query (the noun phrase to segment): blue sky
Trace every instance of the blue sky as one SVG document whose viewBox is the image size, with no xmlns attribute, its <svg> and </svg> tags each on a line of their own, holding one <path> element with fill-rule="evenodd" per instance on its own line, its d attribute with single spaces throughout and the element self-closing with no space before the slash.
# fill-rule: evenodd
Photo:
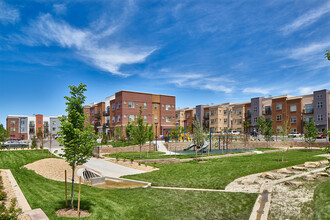
<svg viewBox="0 0 330 220">
<path fill-rule="evenodd" d="M 88 85 L 87 102 L 100 101 L 120 90 L 127 90 L 174 95 L 177 97 L 177 107 L 181 108 L 201 104 L 215 104 L 227 102 L 242 102 L 249 101 L 251 97 L 287 94 L 297 95 L 306 94 L 318 89 L 330 88 L 330 62 L 325 59 L 325 50 L 330 48 L 330 2 L 319 0 L 292 0 L 242 1 L 236 0 L 206 1 L 112 0 L 69 0 L 65 1 L 39 0 L 0 0 L 0 54 L 1 96 L 0 123 L 5 123 L 5 119 L 8 114 L 33 114 L 58 115 L 66 113 L 63 96 L 68 94 L 67 86 L 82 82 Z"/>
</svg>

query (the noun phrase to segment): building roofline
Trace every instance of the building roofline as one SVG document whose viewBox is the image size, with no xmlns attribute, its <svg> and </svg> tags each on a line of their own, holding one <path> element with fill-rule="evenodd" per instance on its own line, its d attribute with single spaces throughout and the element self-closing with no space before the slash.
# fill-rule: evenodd
<svg viewBox="0 0 330 220">
<path fill-rule="evenodd" d="M 162 96 L 177 97 L 175 95 L 171 95 L 161 94 L 148 93 L 142 92 L 133 91 L 125 90 L 121 90 L 117 92 L 116 93 L 116 94 L 120 92 L 124 92 L 135 93 L 145 94 L 152 95 L 158 95 Z"/>
</svg>

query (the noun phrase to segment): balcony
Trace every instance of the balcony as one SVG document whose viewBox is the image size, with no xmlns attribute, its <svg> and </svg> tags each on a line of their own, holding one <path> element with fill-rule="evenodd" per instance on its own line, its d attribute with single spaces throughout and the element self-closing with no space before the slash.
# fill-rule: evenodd
<svg viewBox="0 0 330 220">
<path fill-rule="evenodd" d="M 251 112 L 247 112 L 245 115 L 245 117 L 251 117 Z"/>
<path fill-rule="evenodd" d="M 269 109 L 267 109 L 263 111 L 263 115 L 271 115 L 272 113 L 273 112 Z"/>
<path fill-rule="evenodd" d="M 303 109 L 303 114 L 313 114 L 314 113 L 314 109 Z"/>
<path fill-rule="evenodd" d="M 105 112 L 107 111 L 103 112 L 103 116 L 105 117 L 110 116 L 110 112 Z"/>
<path fill-rule="evenodd" d="M 108 128 L 110 127 L 110 123 L 105 123 L 104 122 L 103 127 Z"/>
<path fill-rule="evenodd" d="M 95 115 L 94 113 L 94 118 L 99 119 L 101 118 L 101 114 L 100 113 L 96 113 Z"/>
<path fill-rule="evenodd" d="M 101 126 L 101 122 L 99 121 L 95 123 L 95 125 L 96 127 Z"/>
<path fill-rule="evenodd" d="M 204 115 L 204 119 L 208 120 L 209 118 L 209 114 L 205 114 L 207 115 Z"/>
</svg>

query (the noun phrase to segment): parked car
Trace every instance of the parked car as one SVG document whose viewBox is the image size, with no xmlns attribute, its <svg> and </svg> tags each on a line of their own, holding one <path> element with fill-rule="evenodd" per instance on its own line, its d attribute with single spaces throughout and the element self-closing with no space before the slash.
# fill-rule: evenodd
<svg viewBox="0 0 330 220">
<path fill-rule="evenodd" d="M 322 132 L 319 132 L 317 136 L 317 138 L 326 138 L 327 136 L 327 134 Z"/>
<path fill-rule="evenodd" d="M 295 133 L 292 133 L 288 134 L 288 137 L 295 138 L 303 136 L 301 135 L 303 134 Z"/>
<path fill-rule="evenodd" d="M 6 141 L 2 146 L 3 147 L 8 148 L 8 149 L 12 147 L 14 148 L 15 147 L 19 148 L 20 147 L 27 147 L 27 143 L 23 142 L 24 141 L 20 141 L 8 140 L 10 141 Z"/>
<path fill-rule="evenodd" d="M 239 135 L 241 133 L 238 131 L 233 130 L 229 132 L 228 133 L 228 134 Z"/>
</svg>

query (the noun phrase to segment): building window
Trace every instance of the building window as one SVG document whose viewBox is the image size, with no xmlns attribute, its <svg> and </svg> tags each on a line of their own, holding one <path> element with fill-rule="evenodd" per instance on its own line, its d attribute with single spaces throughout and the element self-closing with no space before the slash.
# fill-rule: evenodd
<svg viewBox="0 0 330 220">
<path fill-rule="evenodd" d="M 296 112 L 296 105 L 291 105 L 290 108 L 291 113 L 292 112 Z"/>
<path fill-rule="evenodd" d="M 296 123 L 297 121 L 297 117 L 291 117 L 291 123 Z"/>
<path fill-rule="evenodd" d="M 296 128 L 292 128 L 291 131 L 291 133 L 296 134 L 297 133 L 297 129 Z"/>
<path fill-rule="evenodd" d="M 112 104 L 112 110 L 115 110 L 115 104 Z"/>
<path fill-rule="evenodd" d="M 56 121 L 54 121 L 53 120 L 52 125 L 56 125 Z"/>
<path fill-rule="evenodd" d="M 317 98 L 322 98 L 324 96 L 322 95 L 317 95 Z"/>
<path fill-rule="evenodd" d="M 276 104 L 276 110 L 282 110 L 282 104 Z"/>
<path fill-rule="evenodd" d="M 135 117 L 134 115 L 129 115 L 128 120 L 129 122 L 134 121 Z"/>
<path fill-rule="evenodd" d="M 228 114 L 227 113 L 227 110 L 224 110 L 224 115 Z"/>
<path fill-rule="evenodd" d="M 322 108 L 323 106 L 323 102 L 318 102 L 317 105 L 318 108 Z"/>
<path fill-rule="evenodd" d="M 154 122 L 157 123 L 157 116 L 154 116 Z"/>
<path fill-rule="evenodd" d="M 241 115 L 242 111 L 243 110 L 236 110 L 236 114 L 239 115 Z"/>
<path fill-rule="evenodd" d="M 190 117 L 190 114 L 187 114 L 187 119 L 191 118 Z"/>
<path fill-rule="evenodd" d="M 282 115 L 277 115 L 276 118 L 277 121 L 281 121 L 282 119 Z"/>
<path fill-rule="evenodd" d="M 94 121 L 90 122 L 93 124 L 91 125 L 94 125 Z"/>
<path fill-rule="evenodd" d="M 176 118 L 178 118 L 178 114 L 176 112 Z"/>
<path fill-rule="evenodd" d="M 257 112 L 257 109 L 259 108 L 255 107 L 253 109 L 254 112 Z"/>
<path fill-rule="evenodd" d="M 174 108 L 174 105 L 172 105 L 172 108 Z"/>
<path fill-rule="evenodd" d="M 255 124 L 257 121 L 257 117 L 255 117 L 254 120 Z"/>
<path fill-rule="evenodd" d="M 133 102 L 128 102 L 128 107 L 131 108 L 135 108 L 135 103 Z"/>
<path fill-rule="evenodd" d="M 57 129 L 54 127 L 51 129 L 54 131 Z"/>
<path fill-rule="evenodd" d="M 15 120 L 11 120 L 11 124 L 15 124 L 17 122 Z"/>
<path fill-rule="evenodd" d="M 124 104 L 126 104 L 126 101 L 123 101 Z"/>
<path fill-rule="evenodd" d="M 171 110 L 171 105 L 166 105 L 166 110 Z"/>
<path fill-rule="evenodd" d="M 162 104 L 162 107 L 164 107 L 164 104 Z"/>
<path fill-rule="evenodd" d="M 227 118 L 225 118 L 224 120 L 225 124 L 227 122 Z"/>
<path fill-rule="evenodd" d="M 120 107 L 120 102 L 118 102 L 117 105 L 117 109 L 121 108 Z"/>
<path fill-rule="evenodd" d="M 144 116 L 144 121 L 147 121 L 147 116 Z"/>
<path fill-rule="evenodd" d="M 144 109 L 147 109 L 147 103 L 144 103 Z"/>
<path fill-rule="evenodd" d="M 237 119 L 237 124 L 242 124 L 242 119 Z"/>
<path fill-rule="evenodd" d="M 112 122 L 115 123 L 115 117 L 112 117 Z"/>
<path fill-rule="evenodd" d="M 166 122 L 171 122 L 171 117 L 166 117 Z"/>
<path fill-rule="evenodd" d="M 215 123 L 215 119 L 211 119 L 211 124 L 214 124 Z"/>
<path fill-rule="evenodd" d="M 311 122 L 309 121 L 313 120 L 313 116 L 307 116 L 305 119 L 306 122 Z"/>
<path fill-rule="evenodd" d="M 278 132 L 282 131 L 282 126 L 277 126 L 276 129 L 277 133 Z"/>
<path fill-rule="evenodd" d="M 128 117 L 126 116 L 128 115 L 124 114 L 124 118 Z"/>
<path fill-rule="evenodd" d="M 317 116 L 317 120 L 319 121 L 323 121 L 323 116 L 324 115 L 320 114 L 318 115 Z"/>
<path fill-rule="evenodd" d="M 38 121 L 38 124 L 41 124 L 41 121 Z"/>
<path fill-rule="evenodd" d="M 15 127 L 11 127 L 10 130 L 14 132 L 15 131 Z"/>
<path fill-rule="evenodd" d="M 215 113 L 215 111 L 213 109 L 211 112 L 212 117 Z"/>
<path fill-rule="evenodd" d="M 154 109 L 157 110 L 157 104 L 154 104 Z"/>
<path fill-rule="evenodd" d="M 121 116 L 119 114 L 117 117 L 117 122 L 120 122 L 121 120 Z"/>
</svg>

